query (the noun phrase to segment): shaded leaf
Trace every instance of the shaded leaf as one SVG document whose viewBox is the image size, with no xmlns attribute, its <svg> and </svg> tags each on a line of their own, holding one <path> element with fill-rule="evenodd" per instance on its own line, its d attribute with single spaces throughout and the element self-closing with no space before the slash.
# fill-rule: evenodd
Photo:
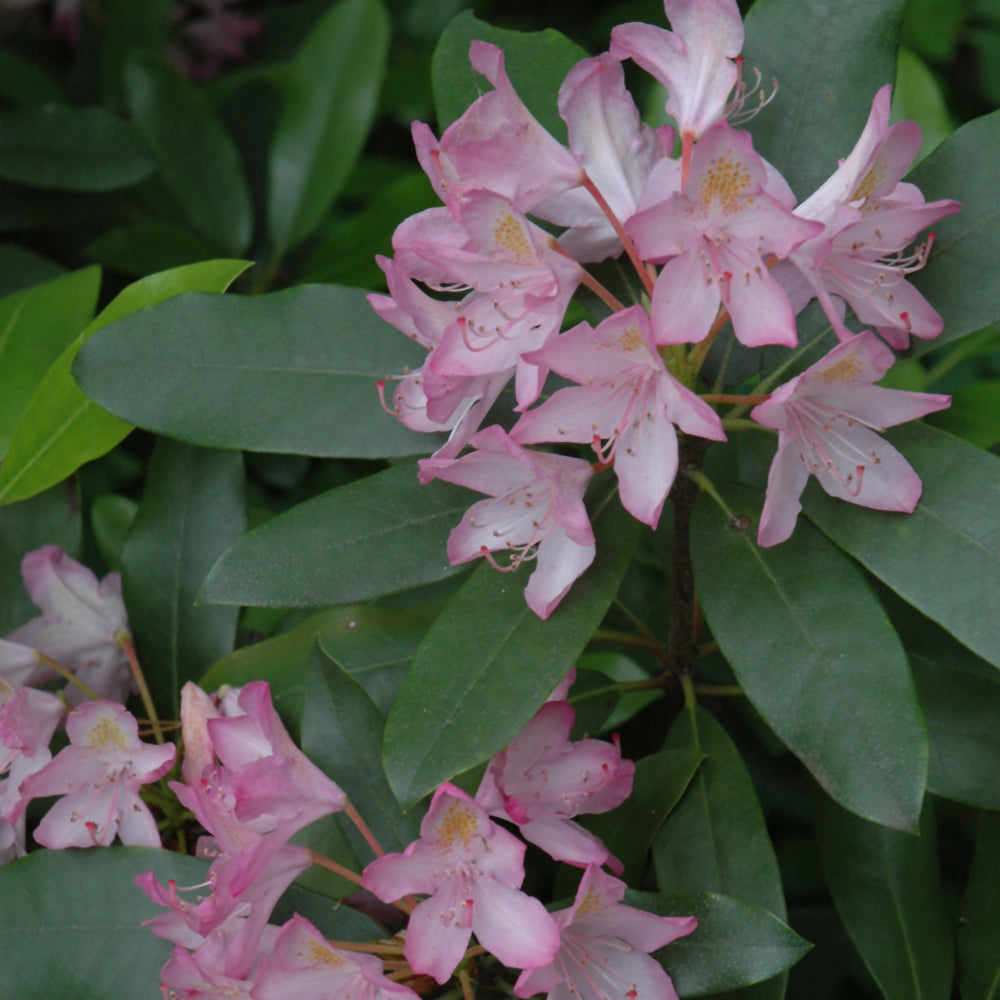
<svg viewBox="0 0 1000 1000">
<path fill-rule="evenodd" d="M 961 908 L 962 920 L 959 925 L 957 939 L 960 989 L 962 1000 L 996 1000 L 1000 995 L 1000 816 L 995 813 L 984 813 L 981 819 L 974 857 Z"/>
</svg>

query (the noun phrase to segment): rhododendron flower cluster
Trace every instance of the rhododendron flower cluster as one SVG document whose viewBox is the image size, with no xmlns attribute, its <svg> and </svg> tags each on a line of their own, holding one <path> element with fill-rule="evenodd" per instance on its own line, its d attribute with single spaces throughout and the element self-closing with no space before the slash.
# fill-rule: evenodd
<svg viewBox="0 0 1000 1000">
<path fill-rule="evenodd" d="M 482 554 L 501 570 L 538 558 L 524 595 L 532 610 L 547 619 L 595 556 L 583 499 L 595 475 L 613 468 L 623 507 L 654 529 L 679 471 L 679 439 L 725 440 L 729 428 L 717 405 L 754 408 L 751 419 L 781 434 L 757 542 L 769 546 L 788 538 L 794 525 L 798 491 L 811 472 L 831 494 L 879 510 L 913 511 L 921 482 L 904 459 L 877 438 L 877 431 L 946 406 L 948 398 L 873 389 L 911 335 L 928 339 L 941 332 L 941 318 L 905 277 L 925 263 L 932 238 L 910 254 L 906 250 L 923 229 L 960 208 L 955 201 L 926 202 L 917 188 L 901 180 L 920 147 L 920 130 L 912 121 L 889 126 L 889 87 L 879 90 L 857 146 L 818 190 L 800 202 L 781 174 L 755 151 L 750 133 L 736 126 L 782 96 L 760 92 L 756 107 L 741 77 L 743 27 L 735 0 L 664 0 L 670 29 L 637 23 L 614 28 L 608 53 L 581 61 L 568 74 L 557 97 L 569 144 L 564 146 L 543 128 L 515 92 L 498 47 L 474 40 L 470 63 L 492 86 L 437 138 L 425 123 L 412 127 L 417 156 L 444 205 L 407 218 L 395 231 L 393 259 L 381 259 L 390 294 L 368 297 L 378 314 L 428 350 L 421 368 L 395 376 L 391 411 L 412 430 L 450 432 L 446 443 L 419 467 L 422 482 L 438 477 L 488 494 L 453 531 L 447 554 L 455 565 Z M 727 328 L 745 348 L 798 346 L 797 314 L 816 297 L 844 348 L 772 393 L 769 379 L 747 386 L 745 397 L 703 391 L 702 368 L 712 344 Z M 621 68 L 630 59 L 667 88 L 666 111 L 677 124 L 654 130 L 642 123 Z M 592 265 L 625 255 L 633 266 L 625 300 L 602 283 Z M 569 302 L 581 286 L 598 298 L 593 319 L 560 333 Z M 805 394 L 819 405 L 815 386 L 836 371 L 839 390 L 824 416 L 805 420 Z M 591 447 L 593 477 L 579 458 L 526 447 L 571 443 Z M 516 421 L 511 431 L 497 404 L 512 379 Z M 846 305 L 885 340 L 847 326 Z M 545 392 L 550 372 L 576 384 Z"/>
</svg>

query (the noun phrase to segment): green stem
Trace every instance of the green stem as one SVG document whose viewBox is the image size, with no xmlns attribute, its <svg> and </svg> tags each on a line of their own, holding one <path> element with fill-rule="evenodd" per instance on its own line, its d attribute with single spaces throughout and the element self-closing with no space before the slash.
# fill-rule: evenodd
<svg viewBox="0 0 1000 1000">
<path fill-rule="evenodd" d="M 44 663 L 52 669 L 61 677 L 78 688 L 91 700 L 100 700 L 100 696 L 71 672 L 56 661 L 43 653 L 36 651 L 40 661 Z"/>
</svg>

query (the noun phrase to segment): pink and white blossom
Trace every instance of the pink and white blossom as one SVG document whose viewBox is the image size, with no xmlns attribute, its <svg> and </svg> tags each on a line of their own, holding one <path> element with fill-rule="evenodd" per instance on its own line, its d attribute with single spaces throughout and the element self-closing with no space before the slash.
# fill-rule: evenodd
<svg viewBox="0 0 1000 1000">
<path fill-rule="evenodd" d="M 481 806 L 455 786 L 445 783 L 439 787 L 421 824 L 421 837 L 400 854 L 389 854 L 375 860 L 363 872 L 362 885 L 383 901 L 393 901 L 413 893 L 428 894 L 428 898 L 417 904 L 410 917 L 404 953 L 414 972 L 431 976 L 439 983 L 445 983 L 461 960 L 473 932 L 484 947 L 506 965 L 516 968 L 534 968 L 551 963 L 558 947 L 558 931 L 541 902 L 518 891 L 524 877 L 524 845 L 511 834 L 492 822 Z"/>
<path fill-rule="evenodd" d="M 758 404 L 751 412 L 752 419 L 779 432 L 778 449 L 770 469 L 766 497 L 758 533 L 758 544 L 772 546 L 790 537 L 802 504 L 798 500 L 810 475 L 814 475 L 828 495 L 862 506 L 885 511 L 913 512 L 923 490 L 919 476 L 897 450 L 879 436 L 879 431 L 949 406 L 950 396 L 897 390 L 873 385 L 887 373 L 894 360 L 893 352 L 867 331 L 835 347 L 827 356 L 775 391 L 768 401 Z"/>
</svg>

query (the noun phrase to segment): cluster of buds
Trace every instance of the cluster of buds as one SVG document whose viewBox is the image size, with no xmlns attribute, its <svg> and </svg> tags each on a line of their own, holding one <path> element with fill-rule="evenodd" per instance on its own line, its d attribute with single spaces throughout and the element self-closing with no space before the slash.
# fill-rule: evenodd
<svg viewBox="0 0 1000 1000">
<path fill-rule="evenodd" d="M 921 494 L 920 478 L 877 431 L 947 406 L 949 397 L 874 387 L 912 336 L 927 339 L 941 332 L 942 320 L 906 278 L 925 263 L 930 242 L 904 257 L 920 230 L 960 208 L 955 201 L 926 202 L 917 188 L 901 180 L 920 147 L 920 129 L 910 121 L 888 126 L 890 89 L 879 90 L 857 146 L 822 187 L 800 204 L 781 174 L 755 152 L 750 134 L 732 125 L 749 117 L 741 74 L 742 23 L 735 0 L 664 0 L 672 30 L 634 22 L 614 28 L 609 52 L 578 62 L 563 82 L 557 103 L 569 137 L 565 147 L 543 128 L 517 96 L 505 72 L 503 52 L 484 41 L 470 45 L 471 65 L 493 85 L 437 138 L 422 122 L 412 128 L 418 158 L 444 205 L 406 219 L 395 231 L 393 259 L 380 259 L 390 294 L 369 296 L 378 314 L 428 350 L 425 363 L 395 380 L 390 411 L 412 430 L 449 433 L 445 445 L 419 465 L 421 481 L 439 478 L 485 493 L 449 537 L 448 556 L 454 565 L 482 555 L 504 570 L 538 558 L 524 594 L 531 609 L 546 619 L 594 558 L 594 538 L 582 498 L 594 474 L 613 467 L 622 504 L 635 518 L 655 528 L 678 470 L 678 433 L 721 442 L 727 434 L 714 404 L 752 405 L 751 419 L 780 433 L 757 541 L 766 546 L 786 540 L 794 529 L 801 491 L 811 473 L 832 496 L 875 509 L 912 512 Z M 740 397 L 696 392 L 708 348 L 725 328 L 745 347 L 797 346 L 796 315 L 816 297 L 841 342 L 826 358 L 771 393 Z M 645 126 L 624 81 L 622 61 L 630 59 L 667 88 L 666 110 L 678 128 Z M 625 255 L 633 266 L 632 305 L 621 302 L 586 266 Z M 560 333 L 568 304 L 582 285 L 603 303 L 595 326 L 586 321 Z M 484 421 L 513 378 L 516 420 L 509 431 Z M 526 448 L 527 445 L 591 445 L 596 461 Z M 846 306 L 878 332 L 852 333 L 843 322 Z M 544 395 L 550 372 L 574 384 Z"/>
</svg>

